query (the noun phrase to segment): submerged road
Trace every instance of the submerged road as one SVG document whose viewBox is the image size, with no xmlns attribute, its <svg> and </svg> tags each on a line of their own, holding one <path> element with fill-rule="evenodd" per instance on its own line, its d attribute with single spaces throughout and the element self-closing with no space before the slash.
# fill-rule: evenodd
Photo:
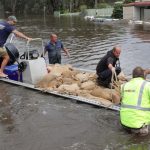
<svg viewBox="0 0 150 150">
<path fill-rule="evenodd" d="M 23 87 L 15 86 L 1 82 L 0 91 L 0 150 L 132 150 L 150 150 L 150 136 L 144 137 L 136 137 L 123 131 L 119 123 L 119 113 L 114 111 L 104 109 L 96 108 L 92 106 L 80 103 L 76 103 L 67 99 L 40 93 L 35 91 L 29 90 Z M 149 57 L 150 53 L 149 49 L 150 45 L 150 33 L 149 28 L 144 28 L 141 26 L 129 26 L 128 24 L 118 23 L 103 25 L 105 24 L 96 24 L 84 21 L 80 18 L 76 17 L 71 18 L 69 17 L 56 18 L 50 17 L 41 20 L 41 17 L 34 18 L 30 17 L 26 18 L 19 18 L 18 29 L 35 38 L 42 37 L 46 43 L 48 40 L 50 33 L 56 33 L 64 43 L 65 46 L 70 49 L 71 56 L 68 60 L 63 54 L 63 63 L 68 63 L 74 66 L 94 70 L 100 58 L 116 44 L 120 44 L 122 48 L 121 59 L 120 57 L 122 69 L 127 75 L 131 74 L 132 69 L 137 66 L 141 66 L 145 68 L 150 68 L 150 61 Z M 15 42 L 21 53 L 25 50 L 25 44 L 23 41 L 15 39 Z M 39 49 L 39 43 L 34 43 L 33 49 Z"/>
</svg>

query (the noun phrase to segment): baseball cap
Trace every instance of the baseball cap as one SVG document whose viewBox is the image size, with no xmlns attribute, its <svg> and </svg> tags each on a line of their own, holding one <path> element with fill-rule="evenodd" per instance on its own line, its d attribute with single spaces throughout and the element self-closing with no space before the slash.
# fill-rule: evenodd
<svg viewBox="0 0 150 150">
<path fill-rule="evenodd" d="M 8 19 L 9 21 L 13 21 L 17 22 L 17 18 L 14 16 L 9 16 Z"/>
</svg>

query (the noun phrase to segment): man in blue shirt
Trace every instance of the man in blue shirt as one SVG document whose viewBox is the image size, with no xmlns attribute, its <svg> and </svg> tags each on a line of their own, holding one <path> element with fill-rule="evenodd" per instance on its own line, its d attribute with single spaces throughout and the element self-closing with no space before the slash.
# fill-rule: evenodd
<svg viewBox="0 0 150 150">
<path fill-rule="evenodd" d="M 7 20 L 8 21 L 0 21 L 0 58 L 1 56 L 3 60 L 1 64 L 0 71 L 0 77 L 7 77 L 7 75 L 3 72 L 5 67 L 9 61 L 10 58 L 9 57 L 4 47 L 5 42 L 6 44 L 7 39 L 11 33 L 13 33 L 17 36 L 23 38 L 27 40 L 32 40 L 32 38 L 27 37 L 27 36 L 20 32 L 16 30 L 15 26 L 14 26 L 17 22 L 17 20 L 15 16 L 9 16 Z"/>
<path fill-rule="evenodd" d="M 69 58 L 69 55 L 70 57 L 68 50 L 65 48 L 64 47 L 61 41 L 57 39 L 57 35 L 55 34 L 51 34 L 50 37 L 50 41 L 46 44 L 45 49 L 45 53 L 48 52 L 49 64 L 55 64 L 57 63 L 61 64 L 61 50 L 63 50 Z"/>
</svg>

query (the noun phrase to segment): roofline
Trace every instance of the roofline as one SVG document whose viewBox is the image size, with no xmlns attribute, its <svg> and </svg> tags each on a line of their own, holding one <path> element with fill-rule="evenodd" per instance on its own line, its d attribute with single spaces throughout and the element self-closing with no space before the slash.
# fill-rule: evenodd
<svg viewBox="0 0 150 150">
<path fill-rule="evenodd" d="M 150 2 L 146 1 L 148 2 L 135 2 L 129 3 L 124 5 L 124 7 L 133 6 L 150 6 Z"/>
</svg>

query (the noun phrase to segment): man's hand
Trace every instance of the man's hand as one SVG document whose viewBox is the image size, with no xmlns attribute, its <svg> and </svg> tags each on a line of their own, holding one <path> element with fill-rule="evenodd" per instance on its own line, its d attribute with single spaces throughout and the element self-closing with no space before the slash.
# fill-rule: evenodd
<svg viewBox="0 0 150 150">
<path fill-rule="evenodd" d="M 68 57 L 69 59 L 70 56 L 69 49 L 63 48 L 65 49 L 63 49 L 65 53 Z"/>
<path fill-rule="evenodd" d="M 28 41 L 30 41 L 34 39 L 30 38 L 22 33 L 18 31 L 16 29 L 11 32 L 13 33 L 17 36 L 21 38 L 26 39 Z"/>
<path fill-rule="evenodd" d="M 69 59 L 70 56 L 70 53 L 68 51 L 67 55 Z"/>
<path fill-rule="evenodd" d="M 27 41 L 32 41 L 33 39 L 34 38 L 29 38 L 28 36 Z"/>
<path fill-rule="evenodd" d="M 146 80 L 146 77 L 149 73 L 150 75 L 150 69 L 144 69 L 144 75 Z"/>
<path fill-rule="evenodd" d="M 116 73 L 115 67 L 112 67 L 111 71 L 113 72 L 111 73 Z"/>
</svg>

